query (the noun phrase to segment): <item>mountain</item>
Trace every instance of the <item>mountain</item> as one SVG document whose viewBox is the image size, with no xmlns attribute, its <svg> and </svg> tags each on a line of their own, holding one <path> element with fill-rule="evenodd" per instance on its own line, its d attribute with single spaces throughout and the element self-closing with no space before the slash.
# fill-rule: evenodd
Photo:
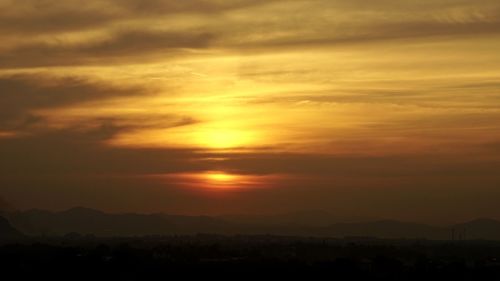
<svg viewBox="0 0 500 281">
<path fill-rule="evenodd" d="M 28 234 L 35 235 L 63 235 L 69 233 L 92 234 L 99 236 L 134 236 L 151 235 L 174 234 L 185 234 L 201 232 L 225 232 L 224 223 L 208 217 L 196 217 L 176 216 L 160 214 L 110 214 L 95 210 L 81 207 L 77 207 L 61 212 L 54 212 L 39 210 L 32 210 L 24 212 L 16 212 L 10 214 L 10 218 L 13 224 Z"/>
<path fill-rule="evenodd" d="M 0 217 L 0 241 L 10 240 L 15 239 L 22 238 L 23 234 L 16 229 L 10 224 L 8 220 L 3 217 Z"/>
<path fill-rule="evenodd" d="M 413 239 L 418 238 L 447 240 L 452 238 L 452 233 L 456 234 L 454 239 L 481 239 L 500 240 L 500 221 L 488 219 L 480 219 L 446 227 L 442 227 L 391 220 L 379 220 L 360 222 L 334 222 L 335 218 L 329 213 L 318 211 L 284 214 L 267 216 L 263 215 L 251 216 L 189 216 L 161 214 L 136 214 L 130 213 L 112 214 L 82 207 L 78 207 L 60 212 L 55 212 L 40 210 L 20 211 L 9 213 L 9 219 L 13 226 L 28 235 L 52 235 L 61 236 L 69 233 L 90 234 L 98 236 L 135 236 L 208 233 L 221 234 L 265 234 L 302 236 L 351 237 L 404 238 Z M 9 223 L 1 222 L 4 229 L 9 229 Z"/>
<path fill-rule="evenodd" d="M 496 240 L 500 240 L 500 221 L 484 218 L 474 220 L 460 224 L 456 224 L 451 227 L 455 233 L 456 237 L 462 237 L 462 239 L 481 239 Z"/>
</svg>

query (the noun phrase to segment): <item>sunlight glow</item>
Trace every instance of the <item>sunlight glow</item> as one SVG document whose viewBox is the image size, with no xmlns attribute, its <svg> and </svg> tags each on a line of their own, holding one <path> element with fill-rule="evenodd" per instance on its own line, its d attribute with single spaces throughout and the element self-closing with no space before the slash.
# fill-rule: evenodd
<svg viewBox="0 0 500 281">
<path fill-rule="evenodd" d="M 225 189 L 237 189 L 249 186 L 255 184 L 254 180 L 251 176 L 247 176 L 221 171 L 208 171 L 200 174 L 196 174 L 192 176 L 195 182 L 199 185 L 206 188 Z"/>
<path fill-rule="evenodd" d="M 262 188 L 277 182 L 282 179 L 282 175 L 262 175 L 240 174 L 224 171 L 214 170 L 212 171 L 203 171 L 195 173 L 182 173 L 170 174 L 148 175 L 149 178 L 159 178 L 170 184 L 175 184 L 181 186 L 198 189 L 201 188 L 207 190 L 218 190 L 223 191 L 238 190 L 252 188 Z"/>
<path fill-rule="evenodd" d="M 197 137 L 197 142 L 201 144 L 203 147 L 207 147 L 215 149 L 225 149 L 241 147 L 252 143 L 253 139 L 251 133 L 242 130 L 232 129 L 209 129 L 198 132 Z"/>
<path fill-rule="evenodd" d="M 205 175 L 207 180 L 217 184 L 230 183 L 235 182 L 238 178 L 238 176 L 233 174 L 230 174 L 222 172 L 210 172 Z"/>
</svg>

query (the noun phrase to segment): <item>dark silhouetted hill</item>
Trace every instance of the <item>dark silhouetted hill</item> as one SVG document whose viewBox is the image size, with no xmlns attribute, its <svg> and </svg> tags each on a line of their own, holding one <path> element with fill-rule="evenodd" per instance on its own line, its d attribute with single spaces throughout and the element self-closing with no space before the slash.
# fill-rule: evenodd
<svg viewBox="0 0 500 281">
<path fill-rule="evenodd" d="M 20 229 L 29 234 L 36 235 L 63 235 L 69 233 L 92 234 L 99 236 L 132 236 L 153 235 L 176 234 L 187 234 L 201 232 L 224 232 L 225 223 L 209 217 L 198 217 L 178 216 L 159 214 L 110 214 L 95 210 L 81 207 L 77 207 L 61 212 L 54 212 L 39 210 L 32 210 L 24 212 L 17 212 L 10 214 L 11 221 Z"/>
<path fill-rule="evenodd" d="M 203 216 L 190 216 L 159 214 L 136 214 L 130 213 L 112 214 L 86 208 L 79 207 L 60 212 L 34 210 L 9 213 L 9 219 L 13 226 L 22 232 L 31 235 L 52 235 L 59 236 L 69 234 L 92 234 L 98 236 L 137 236 L 208 233 L 221 234 L 245 234 L 252 235 L 265 234 L 295 236 L 354 237 L 365 237 L 399 239 L 399 238 L 448 240 L 452 238 L 452 233 L 455 233 L 455 239 L 481 239 L 500 240 L 500 222 L 489 219 L 480 219 L 447 227 L 432 226 L 428 225 L 390 220 L 382 220 L 363 222 L 338 223 L 330 222 L 332 218 L 328 213 L 317 212 L 292 213 L 287 215 L 265 216 L 221 216 L 217 217 Z M 315 221 L 314 216 L 320 216 Z"/>
<path fill-rule="evenodd" d="M 483 218 L 459 224 L 452 226 L 456 234 L 456 237 L 462 237 L 462 239 L 479 239 L 500 240 L 500 221 L 484 218 Z"/>
<path fill-rule="evenodd" d="M 24 237 L 23 236 L 23 234 L 16 229 L 10 224 L 8 220 L 3 217 L 0 216 L 0 241 L 16 239 Z"/>
</svg>

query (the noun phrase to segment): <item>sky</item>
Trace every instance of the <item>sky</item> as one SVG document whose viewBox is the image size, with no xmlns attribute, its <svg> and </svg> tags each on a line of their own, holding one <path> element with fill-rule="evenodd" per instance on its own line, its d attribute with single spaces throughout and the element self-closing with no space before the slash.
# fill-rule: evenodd
<svg viewBox="0 0 500 281">
<path fill-rule="evenodd" d="M 0 0 L 0 187 L 0 198 L 18 210 L 35 208 L 59 210 L 80 205 L 115 212 L 160 212 L 180 214 L 270 214 L 322 209 L 345 218 L 385 218 L 425 222 L 445 223 L 480 217 L 500 218 L 500 58 L 500 2 L 496 0 L 203 0 L 87 0 Z"/>
</svg>

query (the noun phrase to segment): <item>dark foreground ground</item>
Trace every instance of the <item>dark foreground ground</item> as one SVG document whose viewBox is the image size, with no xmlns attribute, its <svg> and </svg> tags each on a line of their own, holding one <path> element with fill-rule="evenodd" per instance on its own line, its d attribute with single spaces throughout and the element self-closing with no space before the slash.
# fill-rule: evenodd
<svg viewBox="0 0 500 281">
<path fill-rule="evenodd" d="M 298 278 L 307 280 L 500 280 L 500 242 L 476 241 L 381 240 L 373 239 L 332 239 L 265 236 L 224 236 L 210 235 L 103 239 L 70 235 L 63 238 L 32 238 L 20 242 L 3 244 L 0 248 L 1 274 L 4 280 L 182 280 L 191 277 L 243 280 Z"/>
</svg>

